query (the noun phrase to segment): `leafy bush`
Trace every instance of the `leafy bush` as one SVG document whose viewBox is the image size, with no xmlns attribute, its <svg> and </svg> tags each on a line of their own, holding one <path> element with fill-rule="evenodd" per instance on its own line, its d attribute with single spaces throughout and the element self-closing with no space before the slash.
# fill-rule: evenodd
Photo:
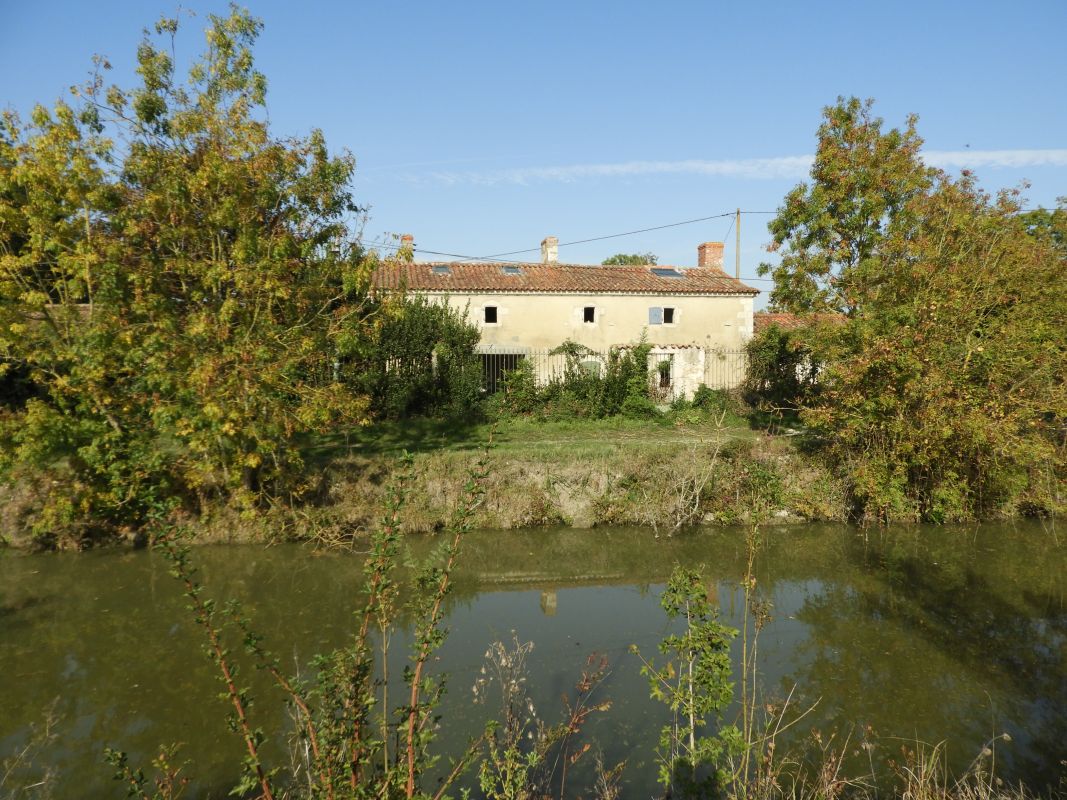
<svg viewBox="0 0 1067 800">
<path fill-rule="evenodd" d="M 778 417 L 796 413 L 801 407 L 813 399 L 817 388 L 818 365 L 799 337 L 777 325 L 770 325 L 752 338 L 746 345 L 747 371 L 742 387 L 742 394 L 746 402 L 755 409 L 772 413 Z"/>
<path fill-rule="evenodd" d="M 359 393 L 369 396 L 372 410 L 379 418 L 396 419 L 417 415 L 454 415 L 470 412 L 481 400 L 481 364 L 475 349 L 480 337 L 479 329 L 469 321 L 464 313 L 442 303 L 436 303 L 419 296 L 381 299 L 372 304 L 370 317 L 377 322 L 367 340 L 359 342 L 359 354 L 342 359 L 342 380 Z"/>
<path fill-rule="evenodd" d="M 602 418 L 620 415 L 633 418 L 654 418 L 660 414 L 650 396 L 650 380 L 648 362 L 651 346 L 644 342 L 629 348 L 612 348 L 604 364 L 597 363 L 597 369 L 590 369 L 593 351 L 569 340 L 553 350 L 551 354 L 566 356 L 566 363 L 562 374 L 544 384 L 538 384 L 531 364 L 524 360 L 505 376 L 503 398 L 495 402 L 497 413 L 535 416 L 546 419 L 573 418 Z"/>
</svg>

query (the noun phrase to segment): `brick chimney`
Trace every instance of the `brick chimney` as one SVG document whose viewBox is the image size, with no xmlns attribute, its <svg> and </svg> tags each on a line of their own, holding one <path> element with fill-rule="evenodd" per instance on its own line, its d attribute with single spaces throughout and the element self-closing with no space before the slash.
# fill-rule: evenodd
<svg viewBox="0 0 1067 800">
<path fill-rule="evenodd" d="M 556 264 L 558 261 L 558 238 L 554 236 L 548 236 L 541 242 L 541 260 L 542 264 Z"/>
<path fill-rule="evenodd" d="M 724 242 L 706 242 L 698 245 L 698 268 L 704 268 L 722 270 L 724 261 Z"/>
<path fill-rule="evenodd" d="M 414 248 L 414 238 L 412 234 L 404 234 L 400 237 L 401 247 Z"/>
</svg>

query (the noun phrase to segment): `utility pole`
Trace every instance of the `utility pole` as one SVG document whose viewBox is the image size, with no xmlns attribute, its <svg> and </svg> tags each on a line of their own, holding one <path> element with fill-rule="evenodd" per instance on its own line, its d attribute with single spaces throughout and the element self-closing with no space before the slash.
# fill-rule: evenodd
<svg viewBox="0 0 1067 800">
<path fill-rule="evenodd" d="M 740 281 L 741 263 L 741 213 L 739 207 L 736 212 L 736 219 L 735 223 L 736 231 L 735 262 L 735 277 Z"/>
</svg>

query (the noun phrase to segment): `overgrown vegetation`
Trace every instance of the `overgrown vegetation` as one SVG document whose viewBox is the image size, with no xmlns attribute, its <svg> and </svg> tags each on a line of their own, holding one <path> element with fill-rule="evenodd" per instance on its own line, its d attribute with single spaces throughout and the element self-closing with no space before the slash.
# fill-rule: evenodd
<svg viewBox="0 0 1067 800">
<path fill-rule="evenodd" d="M 370 409 L 377 419 L 403 419 L 418 416 L 447 417 L 476 414 L 482 395 L 482 365 L 475 351 L 480 335 L 479 329 L 463 313 L 444 304 L 432 302 L 421 296 L 374 298 L 368 305 L 372 323 L 366 337 L 358 342 L 361 351 L 352 354 L 339 365 L 342 382 L 370 399 Z"/>
<path fill-rule="evenodd" d="M 733 780 L 727 763 L 739 755 L 743 747 L 740 730 L 734 725 L 721 726 L 722 714 L 733 698 L 733 687 L 731 683 L 730 643 L 737 632 L 718 622 L 718 613 L 707 600 L 707 592 L 699 571 L 678 567 L 672 575 L 661 598 L 661 605 L 668 619 L 681 618 L 684 624 L 681 633 L 668 635 L 660 644 L 660 652 L 668 659 L 660 666 L 643 658 L 635 645 L 632 650 L 643 661 L 642 672 L 648 679 L 652 697 L 663 702 L 671 711 L 671 722 L 662 729 L 657 752 L 660 782 L 668 796 L 693 797 L 717 796 L 725 793 Z M 712 724 L 718 729 L 713 733 L 708 729 Z"/>
<path fill-rule="evenodd" d="M 562 355 L 566 358 L 564 370 L 547 382 L 538 381 L 528 360 L 524 360 L 506 376 L 504 390 L 492 408 L 497 414 L 527 416 L 546 420 L 573 418 L 587 418 L 598 419 L 620 415 L 627 417 L 648 419 L 657 416 L 657 409 L 650 396 L 649 343 L 642 341 L 629 348 L 612 348 L 603 362 L 594 352 L 575 342 L 568 341 L 551 351 L 551 355 Z"/>
<path fill-rule="evenodd" d="M 872 519 L 962 520 L 1002 513 L 1062 513 L 1067 452 L 1067 273 L 1062 246 L 1055 237 L 1063 212 L 1021 215 L 1017 192 L 988 196 L 969 172 L 955 178 L 923 164 L 914 117 L 903 130 L 884 130 L 868 104 L 851 98 L 826 109 L 810 184 L 801 184 L 789 194 L 770 228 L 782 256 L 774 274 L 773 306 L 807 316 L 811 323 L 787 334 L 772 328 L 751 345 L 758 367 L 749 384 L 772 406 L 796 408 L 818 443 L 818 449 L 848 483 L 856 514 Z M 811 375 L 816 370 L 818 391 L 812 391 Z"/>
</svg>

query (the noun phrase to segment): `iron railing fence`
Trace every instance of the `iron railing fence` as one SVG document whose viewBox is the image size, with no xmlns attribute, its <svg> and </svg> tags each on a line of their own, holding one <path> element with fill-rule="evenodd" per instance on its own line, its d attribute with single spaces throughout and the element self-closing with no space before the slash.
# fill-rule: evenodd
<svg viewBox="0 0 1067 800">
<path fill-rule="evenodd" d="M 702 383 L 712 389 L 735 389 L 746 378 L 747 354 L 743 348 L 654 347 L 648 357 L 651 395 L 660 402 L 670 402 L 681 396 L 690 397 Z M 509 352 L 481 351 L 484 390 L 489 394 L 503 390 L 507 373 L 518 368 L 521 363 L 527 363 L 536 382 L 541 386 L 564 380 L 575 370 L 581 370 L 590 375 L 601 376 L 605 374 L 610 355 L 608 351 L 585 351 L 577 355 L 550 350 L 516 349 Z"/>
<path fill-rule="evenodd" d="M 658 402 L 670 402 L 681 396 L 690 397 L 702 383 L 712 389 L 735 389 L 743 382 L 747 369 L 747 353 L 742 349 L 693 347 L 654 347 L 648 357 L 650 393 Z M 604 377 L 611 355 L 609 351 L 583 351 L 578 355 L 544 349 L 513 349 L 503 352 L 486 348 L 477 354 L 480 364 L 483 390 L 489 394 L 503 391 L 507 373 L 527 362 L 536 383 L 541 386 L 563 381 L 577 369 L 586 375 Z M 336 380 L 343 383 L 358 382 L 365 377 L 359 364 L 324 358 L 307 367 L 305 378 L 322 386 Z M 390 360 L 385 371 L 391 380 L 437 373 L 437 365 L 431 356 Z"/>
</svg>

